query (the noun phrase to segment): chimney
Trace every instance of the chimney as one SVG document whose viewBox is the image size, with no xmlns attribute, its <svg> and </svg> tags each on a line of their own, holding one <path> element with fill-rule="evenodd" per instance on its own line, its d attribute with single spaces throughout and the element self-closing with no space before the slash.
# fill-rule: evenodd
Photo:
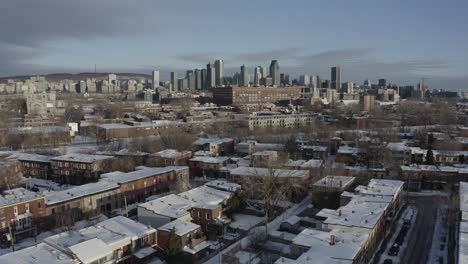
<svg viewBox="0 0 468 264">
<path fill-rule="evenodd" d="M 330 240 L 329 244 L 331 245 L 335 245 L 336 243 L 336 239 L 335 235 L 330 235 Z"/>
</svg>

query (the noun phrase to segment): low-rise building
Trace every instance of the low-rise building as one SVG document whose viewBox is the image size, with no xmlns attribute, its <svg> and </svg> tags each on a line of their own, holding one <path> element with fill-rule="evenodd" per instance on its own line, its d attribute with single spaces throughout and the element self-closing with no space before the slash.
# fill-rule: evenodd
<svg viewBox="0 0 468 264">
<path fill-rule="evenodd" d="M 205 248 L 209 245 L 207 243 L 203 243 L 206 239 L 206 238 L 203 234 L 199 225 L 189 222 L 179 220 L 175 220 L 171 222 L 157 228 L 157 241 L 158 247 L 163 249 L 167 249 L 171 235 L 175 235 L 176 239 L 179 243 L 179 249 L 185 251 L 190 252 L 190 249 L 197 249 L 197 254 L 200 249 L 196 247 L 199 245 Z M 200 245 L 202 243 L 204 244 Z"/>
<path fill-rule="evenodd" d="M 204 177 L 204 176 L 212 178 L 219 178 L 225 175 L 221 172 L 221 168 L 225 167 L 229 163 L 230 158 L 226 157 L 215 157 L 198 156 L 191 158 L 188 162 L 189 169 L 191 178 L 196 177 Z"/>
<path fill-rule="evenodd" d="M 10 159 L 17 159 L 20 163 L 20 170 L 24 177 L 28 177 L 44 179 L 48 179 L 51 173 L 51 161 L 49 156 L 35 154 L 21 153 L 17 153 L 19 154 L 14 154 L 8 157 Z"/>
<path fill-rule="evenodd" d="M 327 176 L 312 184 L 312 200 L 314 207 L 319 208 L 326 208 L 335 209 L 340 206 L 340 196 L 344 191 L 348 191 L 352 189 L 355 178 L 346 176 Z"/>
<path fill-rule="evenodd" d="M 200 138 L 193 142 L 193 144 L 197 150 L 203 150 L 208 151 L 214 154 L 223 155 L 229 154 L 234 152 L 234 139 L 230 138 Z"/>
<path fill-rule="evenodd" d="M 112 156 L 99 155 L 77 154 L 75 153 L 51 158 L 52 175 L 52 179 L 60 183 L 81 184 L 91 182 L 96 182 L 100 178 L 100 174 L 111 171 L 113 158 Z"/>
<path fill-rule="evenodd" d="M 38 226 L 46 215 L 46 207 L 44 197 L 45 196 L 22 188 L 13 189 L 4 191 L 0 198 L 0 221 L 1 227 L 0 232 L 2 236 L 1 242 L 10 245 L 12 238 L 16 241 L 25 237 L 35 234 Z M 13 236 L 13 238 L 9 235 L 10 229 Z"/>
<path fill-rule="evenodd" d="M 192 152 L 190 151 L 180 151 L 172 149 L 166 149 L 151 155 L 150 154 L 149 161 L 150 159 L 154 161 L 154 165 L 159 167 L 172 166 L 186 166 L 188 161 L 192 156 Z"/>
<path fill-rule="evenodd" d="M 248 121 L 249 129 L 252 130 L 260 128 L 296 128 L 308 126 L 312 124 L 317 118 L 317 113 L 307 113 L 285 114 L 260 114 L 254 113 L 248 117 Z"/>
</svg>

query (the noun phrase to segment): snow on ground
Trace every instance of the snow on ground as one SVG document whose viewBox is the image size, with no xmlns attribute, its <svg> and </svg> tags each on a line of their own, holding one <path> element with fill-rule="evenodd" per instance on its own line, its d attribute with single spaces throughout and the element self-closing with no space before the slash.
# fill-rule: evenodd
<svg viewBox="0 0 468 264">
<path fill-rule="evenodd" d="M 405 253 L 408 241 L 414 226 L 415 221 L 417 217 L 418 210 L 414 207 L 410 206 L 405 209 L 400 218 L 396 224 L 398 225 L 387 246 L 384 252 L 380 258 L 379 264 L 381 264 L 387 259 L 392 259 L 392 264 L 396 264 L 400 263 L 400 259 Z M 389 256 L 388 253 L 403 226 L 403 224 L 406 220 L 410 221 L 411 225 L 408 231 L 404 241 L 402 245 L 400 246 L 400 250 L 397 256 Z"/>
<path fill-rule="evenodd" d="M 231 228 L 238 229 L 245 231 L 249 230 L 253 227 L 265 221 L 267 217 L 261 217 L 250 215 L 237 213 L 232 216 L 232 221 L 230 225 Z"/>
<path fill-rule="evenodd" d="M 294 204 L 294 205 L 272 221 L 268 223 L 268 230 L 277 230 L 282 222 L 288 218 L 293 215 L 298 215 L 306 209 L 311 205 L 311 200 L 309 196 L 302 201 L 298 204 Z M 228 247 L 212 257 L 212 258 L 205 262 L 205 264 L 216 264 L 220 263 L 221 256 L 235 247 L 240 244 L 244 249 L 250 245 L 251 236 L 258 232 L 258 229 L 264 230 L 265 226 L 263 226 L 252 229 L 249 233 L 249 235 L 234 243 Z"/>
<path fill-rule="evenodd" d="M 46 231 L 38 234 L 36 238 L 28 238 L 20 241 L 19 243 L 15 244 L 15 251 L 21 249 L 33 246 L 40 243 L 48 237 L 67 231 L 65 227 L 61 227 L 50 231 Z M 107 217 L 103 215 L 99 215 L 96 219 L 90 220 L 83 220 L 75 223 L 73 229 L 77 230 L 85 228 L 94 225 L 99 222 L 103 221 L 107 219 Z M 5 254 L 10 253 L 14 250 L 10 247 L 11 248 L 0 248 L 0 256 Z"/>
<path fill-rule="evenodd" d="M 448 247 L 447 243 L 448 239 L 448 229 L 446 225 L 446 208 L 439 208 L 437 211 L 437 215 L 436 222 L 433 235 L 432 244 L 427 264 L 438 263 L 440 258 L 444 259 L 442 263 L 447 263 L 448 253 Z"/>
</svg>

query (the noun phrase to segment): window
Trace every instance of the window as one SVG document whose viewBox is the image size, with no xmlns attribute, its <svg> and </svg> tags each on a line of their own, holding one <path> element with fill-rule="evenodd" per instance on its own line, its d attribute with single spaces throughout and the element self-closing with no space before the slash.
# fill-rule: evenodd
<svg viewBox="0 0 468 264">
<path fill-rule="evenodd" d="M 210 220 L 210 214 L 208 213 L 206 213 L 206 220 Z"/>
<path fill-rule="evenodd" d="M 198 211 L 198 218 L 201 218 L 202 217 L 201 212 L 202 211 Z"/>
<path fill-rule="evenodd" d="M 18 210 L 17 206 L 14 206 L 14 215 L 17 216 L 18 214 Z"/>
<path fill-rule="evenodd" d="M 25 205 L 25 209 L 26 213 L 29 213 L 30 211 L 29 203 L 26 203 Z"/>
</svg>

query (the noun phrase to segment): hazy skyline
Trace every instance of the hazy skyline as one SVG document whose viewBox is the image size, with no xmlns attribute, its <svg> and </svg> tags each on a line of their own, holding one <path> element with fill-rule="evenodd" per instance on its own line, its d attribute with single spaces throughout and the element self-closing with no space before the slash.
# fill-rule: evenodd
<svg viewBox="0 0 468 264">
<path fill-rule="evenodd" d="M 376 80 L 381 77 L 402 84 L 416 84 L 422 76 L 429 77 L 427 83 L 433 88 L 468 89 L 468 35 L 466 31 L 468 3 L 464 1 L 435 1 L 431 0 L 401 1 L 310 1 L 305 0 L 291 1 L 225 1 L 205 0 L 201 1 L 107 0 L 86 0 L 74 1 L 52 0 L 16 0 L 2 3 L 2 15 L 0 19 L 0 76 L 65 72 L 75 73 L 94 70 L 94 64 L 98 65 L 98 71 L 150 73 L 154 69 L 161 70 L 161 80 L 169 80 L 169 71 L 183 72 L 187 69 L 201 68 L 219 58 L 224 59 L 227 75 L 237 71 L 242 64 L 248 64 L 251 76 L 256 65 L 268 66 L 272 59 L 279 60 L 280 71 L 290 73 L 292 77 L 302 74 L 316 74 L 329 79 L 331 66 L 341 65 L 343 82 L 349 80 L 361 83 L 365 79 Z"/>
</svg>

